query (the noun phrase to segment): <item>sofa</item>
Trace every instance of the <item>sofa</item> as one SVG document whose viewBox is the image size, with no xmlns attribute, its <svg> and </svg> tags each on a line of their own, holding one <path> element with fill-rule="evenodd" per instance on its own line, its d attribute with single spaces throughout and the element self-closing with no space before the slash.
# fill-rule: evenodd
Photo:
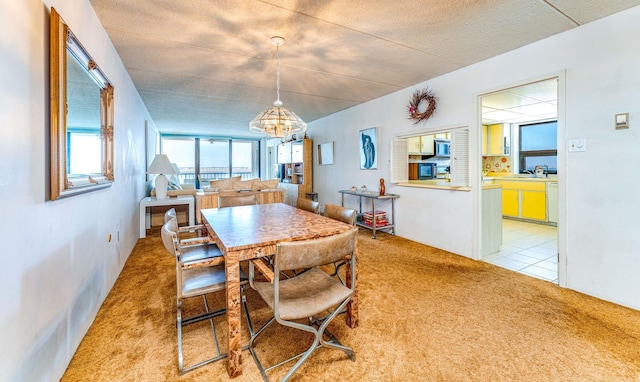
<svg viewBox="0 0 640 382">
<path fill-rule="evenodd" d="M 281 203 L 285 202 L 285 189 L 278 187 L 278 179 L 263 181 L 258 178 L 249 180 L 242 181 L 239 176 L 226 179 L 209 181 L 209 188 L 204 188 L 195 193 L 196 203 L 196 219 L 200 224 L 202 221 L 200 210 L 202 209 L 218 207 L 218 196 L 245 194 L 256 194 L 258 204 Z"/>
<path fill-rule="evenodd" d="M 259 204 L 275 203 L 284 203 L 286 189 L 279 187 L 278 179 L 263 181 L 258 178 L 249 180 L 242 181 L 240 176 L 230 178 L 208 181 L 208 184 L 201 181 L 202 189 L 195 189 L 193 185 L 186 184 L 179 187 L 174 186 L 167 191 L 167 195 L 171 197 L 187 195 L 191 195 L 195 198 L 196 222 L 201 223 L 202 221 L 200 209 L 207 208 L 218 208 L 218 196 L 222 195 L 255 194 Z M 154 207 L 151 219 L 152 226 L 161 225 L 164 223 L 164 213 L 169 207 Z M 188 214 L 186 208 L 176 207 L 178 221 L 181 223 L 188 221 Z M 156 196 L 155 188 L 149 192 L 152 197 Z"/>
</svg>

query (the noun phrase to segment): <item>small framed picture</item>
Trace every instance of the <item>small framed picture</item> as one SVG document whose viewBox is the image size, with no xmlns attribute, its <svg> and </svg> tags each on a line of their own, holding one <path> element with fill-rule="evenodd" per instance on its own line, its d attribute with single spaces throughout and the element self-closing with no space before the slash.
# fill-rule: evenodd
<svg viewBox="0 0 640 382">
<path fill-rule="evenodd" d="M 377 169 L 377 127 L 373 127 L 359 131 L 360 159 L 360 169 L 366 170 Z"/>
<path fill-rule="evenodd" d="M 332 140 L 331 142 L 323 143 L 318 145 L 318 165 L 330 165 L 334 164 L 333 151 L 334 142 Z"/>
</svg>

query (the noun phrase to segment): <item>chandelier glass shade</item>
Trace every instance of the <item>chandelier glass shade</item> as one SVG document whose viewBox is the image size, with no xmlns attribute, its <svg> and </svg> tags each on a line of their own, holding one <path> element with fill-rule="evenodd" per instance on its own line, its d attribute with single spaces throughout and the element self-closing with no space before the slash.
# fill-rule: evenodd
<svg viewBox="0 0 640 382">
<path fill-rule="evenodd" d="M 274 106 L 262 112 L 249 123 L 250 130 L 254 132 L 261 133 L 273 138 L 283 138 L 288 137 L 294 134 L 301 134 L 306 131 L 307 127 L 305 122 L 293 112 L 283 107 L 283 103 L 280 99 L 280 75 L 279 52 L 279 48 L 284 42 L 284 38 L 277 36 L 271 38 L 272 43 L 277 46 L 277 99 L 274 103 Z"/>
</svg>

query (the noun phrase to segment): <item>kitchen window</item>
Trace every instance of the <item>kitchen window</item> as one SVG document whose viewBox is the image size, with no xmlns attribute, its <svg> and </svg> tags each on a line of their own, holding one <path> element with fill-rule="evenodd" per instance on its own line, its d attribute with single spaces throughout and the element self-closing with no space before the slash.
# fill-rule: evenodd
<svg viewBox="0 0 640 382">
<path fill-rule="evenodd" d="M 557 120 L 548 122 L 520 125 L 519 130 L 519 163 L 520 173 L 534 172 L 536 166 L 543 166 L 548 173 L 553 174 L 557 174 Z"/>
</svg>

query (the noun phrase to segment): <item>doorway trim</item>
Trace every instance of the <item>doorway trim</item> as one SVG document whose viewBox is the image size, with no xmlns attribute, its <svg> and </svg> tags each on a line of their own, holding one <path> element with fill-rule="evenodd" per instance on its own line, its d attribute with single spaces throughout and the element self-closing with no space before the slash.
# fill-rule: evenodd
<svg viewBox="0 0 640 382">
<path fill-rule="evenodd" d="M 473 110 L 475 130 L 476 151 L 478 155 L 476 174 L 481 174 L 482 168 L 482 96 L 537 82 L 557 79 L 557 116 L 558 172 L 557 176 L 558 184 L 558 286 L 567 288 L 567 202 L 566 197 L 567 193 L 566 184 L 567 175 L 566 114 L 566 69 L 555 72 L 549 73 L 506 84 L 482 91 L 474 94 Z M 475 258 L 479 261 L 482 257 L 481 249 L 482 231 L 482 176 L 472 177 L 476 179 L 475 187 L 478 191 L 475 196 L 474 223 Z"/>
</svg>

